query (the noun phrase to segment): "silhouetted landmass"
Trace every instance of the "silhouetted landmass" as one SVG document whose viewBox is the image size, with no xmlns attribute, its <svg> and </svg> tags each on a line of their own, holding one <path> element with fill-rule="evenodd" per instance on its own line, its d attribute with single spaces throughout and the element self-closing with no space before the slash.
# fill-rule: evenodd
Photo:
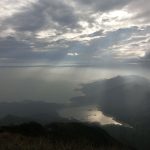
<svg viewBox="0 0 150 150">
<path fill-rule="evenodd" d="M 5 102 L 1 102 L 0 105 L 0 114 L 1 118 L 0 121 L 0 125 L 8 125 L 10 124 L 17 125 L 24 122 L 33 120 L 41 124 L 47 124 L 53 122 L 59 121 L 60 122 L 69 122 L 74 121 L 79 122 L 78 120 L 72 119 L 71 120 L 61 117 L 56 110 L 64 107 L 64 104 L 60 104 L 50 103 L 42 101 L 36 101 L 26 100 L 22 102 L 10 102 L 12 103 Z"/>
<path fill-rule="evenodd" d="M 132 75 L 130 76 L 118 76 L 110 79 L 106 79 L 85 84 L 80 85 L 83 87 L 80 89 L 85 95 L 86 96 L 72 98 L 71 100 L 74 105 L 83 105 L 92 104 L 94 103 L 98 105 L 99 110 L 100 110 L 106 115 L 111 116 L 116 120 L 132 127 L 137 132 L 138 138 L 139 140 L 135 142 L 139 144 L 144 142 L 144 146 L 142 143 L 141 147 L 148 147 L 145 149 L 150 149 L 150 95 L 150 81 L 147 79 L 143 77 Z"/>
<path fill-rule="evenodd" d="M 62 106 L 63 108 L 63 104 L 49 103 L 42 101 L 38 101 L 24 100 L 26 101 L 18 102 L 9 102 L 11 103 L 5 102 L 1 102 L 0 105 L 0 118 L 1 118 L 9 114 L 16 116 L 30 116 L 31 114 L 34 115 L 42 113 L 46 113 L 51 115 L 54 116 L 58 116 L 58 114 L 56 110 L 57 109 L 61 108 Z"/>
<path fill-rule="evenodd" d="M 28 141 L 28 139 L 32 140 L 32 144 L 31 143 L 27 142 L 25 148 L 24 146 L 24 150 L 29 144 L 31 149 L 38 147 L 38 142 L 36 146 L 33 143 L 34 143 L 40 139 L 43 143 L 42 139 L 43 139 L 49 143 L 45 149 L 49 149 L 53 147 L 54 148 L 58 150 L 61 149 L 69 150 L 78 149 L 84 150 L 85 149 L 89 150 L 96 149 L 102 149 L 100 150 L 106 149 L 110 150 L 108 149 L 120 150 L 120 149 L 124 150 L 126 149 L 130 150 L 135 150 L 136 149 L 128 145 L 122 144 L 124 143 L 119 142 L 113 138 L 105 131 L 99 127 L 95 126 L 89 126 L 84 124 L 72 122 L 70 123 L 58 123 L 56 122 L 43 126 L 37 123 L 32 121 L 33 122 L 27 122 L 20 125 L 14 126 L 4 126 L 0 127 L 0 143 L 1 141 L 0 149 L 3 145 L 3 149 L 8 143 L 8 145 L 14 143 L 16 149 L 21 148 L 22 145 L 19 143 L 23 143 L 25 141 L 20 141 L 21 139 L 24 140 L 25 137 L 20 138 L 20 136 L 27 136 L 26 141 Z M 9 138 L 13 138 L 14 139 L 18 138 L 19 141 L 13 140 L 11 141 L 13 142 L 9 143 Z M 3 141 L 2 138 L 4 136 L 6 137 L 7 134 L 7 139 L 6 141 L 4 137 Z M 59 146 L 62 146 L 58 148 L 55 148 Z"/>
<path fill-rule="evenodd" d="M 73 97 L 71 100 L 71 104 L 66 106 L 68 107 L 79 106 L 84 105 L 97 104 L 98 108 L 106 115 L 111 116 L 123 124 L 123 128 L 120 128 L 120 126 L 113 126 L 114 131 L 112 131 L 112 126 L 105 126 L 105 129 L 114 137 L 121 141 L 123 139 L 133 145 L 141 149 L 144 147 L 145 150 L 150 150 L 150 142 L 149 144 L 150 138 L 150 81 L 147 79 L 139 76 L 135 76 L 119 76 L 109 79 L 105 79 L 85 84 L 81 84 L 82 88 L 77 90 L 81 90 L 86 96 Z M 73 122 L 71 121 L 80 122 L 72 118 L 71 120 L 69 119 L 60 117 L 57 111 L 58 109 L 65 108 L 65 104 L 48 103 L 43 101 L 35 101 L 27 100 L 22 102 L 10 102 L 12 103 L 4 102 L 0 102 L 0 125 L 17 125 L 24 122 L 29 121 L 35 121 L 43 125 L 53 122 Z M 126 128 L 127 125 L 132 128 Z"/>
<path fill-rule="evenodd" d="M 11 125 L 16 125 L 20 124 L 24 122 L 26 122 L 33 119 L 26 117 L 20 117 L 11 115 L 7 115 L 0 120 L 0 125 L 4 125 L 2 126 L 6 125 L 4 126 Z"/>
</svg>

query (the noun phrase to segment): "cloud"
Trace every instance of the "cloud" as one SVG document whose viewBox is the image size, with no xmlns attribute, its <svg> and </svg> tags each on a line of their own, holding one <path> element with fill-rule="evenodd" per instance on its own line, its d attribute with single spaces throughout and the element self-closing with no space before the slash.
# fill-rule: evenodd
<svg viewBox="0 0 150 150">
<path fill-rule="evenodd" d="M 74 14 L 73 8 L 65 3 L 58 1 L 56 2 L 52 0 L 48 1 L 49 0 L 40 0 L 35 3 L 33 3 L 27 7 L 22 11 L 14 14 L 6 19 L 4 23 L 7 24 L 8 24 L 17 30 L 22 31 L 35 31 L 44 29 L 49 28 L 55 27 L 56 28 L 60 26 L 66 26 L 70 27 L 75 25 L 78 21 L 78 16 Z"/>
<path fill-rule="evenodd" d="M 107 12 L 105 11 L 110 11 L 118 9 L 121 9 L 127 5 L 131 2 L 133 1 L 129 0 L 115 0 L 111 1 L 107 0 L 96 0 L 92 1 L 88 0 L 82 0 L 78 1 L 78 2 L 84 5 L 90 9 L 91 7 L 94 11 Z"/>
<path fill-rule="evenodd" d="M 28 44 L 27 44 L 23 42 L 19 41 L 13 37 L 9 36 L 10 37 L 2 38 L 0 40 L 0 57 L 3 58 L 3 57 L 6 58 L 16 58 L 17 55 L 21 54 L 23 55 L 25 51 L 30 51 L 31 49 Z"/>
<path fill-rule="evenodd" d="M 78 56 L 80 54 L 76 53 L 67 53 L 68 56 Z"/>
<path fill-rule="evenodd" d="M 142 57 L 142 59 L 147 60 L 149 60 L 150 62 L 150 50 L 148 50 L 144 53 L 146 54 Z"/>
<path fill-rule="evenodd" d="M 0 47 L 1 61 L 8 58 L 20 61 L 28 60 L 28 62 L 36 61 L 45 63 L 51 61 L 71 61 L 86 62 L 90 63 L 96 61 L 107 61 L 111 60 L 116 61 L 123 61 L 127 57 L 134 60 L 137 58 L 142 57 L 145 52 L 145 47 L 149 46 L 150 32 L 150 26 L 148 13 L 149 11 L 148 7 L 144 2 L 143 6 L 141 0 L 136 1 L 122 0 L 107 1 L 101 0 L 90 1 L 80 0 L 82 1 L 58 0 L 55 1 L 51 0 L 31 0 L 27 2 L 24 2 L 20 0 L 15 0 L 11 1 L 11 5 L 6 0 L 2 2 L 7 13 L 2 13 L 5 9 L 0 9 L 0 16 L 1 20 L 0 29 L 0 41 L 1 45 Z M 138 22 L 138 18 L 143 21 Z M 70 56 L 79 56 L 77 57 L 68 57 Z M 12 4 L 13 8 L 11 8 Z"/>
<path fill-rule="evenodd" d="M 131 16 L 130 21 L 133 24 L 138 24 L 139 26 L 141 25 L 143 26 L 150 25 L 150 15 L 149 17 L 150 12 L 149 8 L 150 2 L 149 0 L 145 0 L 144 2 L 141 0 L 134 0 L 128 5 L 127 5 L 125 9 L 127 9 L 125 10 L 132 14 L 132 18 Z"/>
</svg>

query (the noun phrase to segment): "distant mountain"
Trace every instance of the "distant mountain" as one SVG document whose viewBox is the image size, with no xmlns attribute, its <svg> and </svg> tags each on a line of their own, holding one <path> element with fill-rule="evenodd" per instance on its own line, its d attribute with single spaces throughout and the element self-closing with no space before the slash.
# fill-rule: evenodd
<svg viewBox="0 0 150 150">
<path fill-rule="evenodd" d="M 75 119 L 69 119 L 57 116 L 55 116 L 43 113 L 44 114 L 29 115 L 31 116 L 25 117 L 21 117 L 15 116 L 8 114 L 10 115 L 7 115 L 0 120 L 0 126 L 16 125 L 18 125 L 28 121 L 35 121 L 43 125 L 53 122 L 73 122 L 71 121 L 77 122 L 81 122 Z"/>
<path fill-rule="evenodd" d="M 25 116 L 27 117 L 31 115 L 35 115 L 41 113 L 45 113 L 50 114 L 54 116 L 58 116 L 58 114 L 56 110 L 57 109 L 62 108 L 63 106 L 63 104 L 50 103 L 42 101 L 38 101 L 24 100 L 26 101 L 18 102 L 1 102 L 0 105 L 0 118 L 1 118 L 9 114 L 16 116 L 21 116 L 19 117 Z"/>
<path fill-rule="evenodd" d="M 128 76 L 118 76 L 110 79 L 106 79 L 85 84 L 82 85 L 82 89 L 80 89 L 84 94 L 85 92 L 85 96 L 75 97 L 71 99 L 71 102 L 75 104 L 82 104 L 80 105 L 91 104 L 96 103 L 101 111 L 105 114 L 108 115 L 112 116 L 119 121 L 130 124 L 131 126 L 135 126 L 136 122 L 141 123 L 145 120 L 149 119 L 150 109 L 150 81 L 147 79 L 143 77 L 132 75 Z M 129 121 L 130 118 L 130 123 Z"/>
<path fill-rule="evenodd" d="M 106 115 L 111 116 L 117 121 L 122 123 L 123 124 L 127 124 L 134 128 L 134 130 L 137 130 L 139 136 L 141 136 L 137 138 L 140 139 L 139 142 L 145 140 L 143 143 L 148 148 L 144 148 L 150 150 L 150 142 L 149 144 L 150 138 L 150 81 L 147 79 L 143 77 L 132 75 L 129 76 L 118 76 L 110 79 L 106 79 L 85 84 L 82 84 L 82 88 L 80 89 L 83 93 L 84 91 L 85 96 L 72 98 L 71 101 L 74 105 L 83 105 L 92 104 L 94 103 L 98 105 L 99 110 L 100 110 Z"/>
<path fill-rule="evenodd" d="M 118 76 L 108 79 L 103 79 L 89 83 L 83 84 L 79 84 L 83 87 L 81 89 L 77 89 L 75 90 L 80 90 L 87 96 L 91 96 L 107 90 L 115 87 L 121 85 L 128 83 L 135 82 L 133 83 L 137 83 L 147 86 L 145 85 L 150 86 L 150 81 L 147 79 L 146 78 L 134 75 L 129 75 L 131 76 Z"/>
<path fill-rule="evenodd" d="M 70 99 L 71 104 L 66 106 L 68 107 L 79 106 L 84 105 L 97 104 L 99 109 L 106 115 L 111 116 L 116 120 L 123 124 L 127 124 L 135 130 L 136 134 L 140 135 L 139 140 L 135 141 L 139 144 L 142 140 L 144 135 L 144 142 L 148 150 L 149 150 L 150 146 L 150 99 L 150 82 L 148 79 L 138 76 L 132 75 L 130 76 L 119 76 L 109 79 L 105 79 L 85 84 L 81 84 L 82 88 L 77 90 L 81 90 L 85 95 L 85 96 L 74 97 Z M 0 102 L 0 125 L 7 125 L 12 124 L 16 125 L 24 122 L 33 120 L 43 125 L 53 122 L 69 122 L 74 121 L 79 122 L 76 120 L 70 120 L 66 118 L 61 118 L 57 111 L 57 110 L 65 107 L 65 104 L 50 103 L 42 101 L 35 101 L 27 100 L 22 102 L 10 102 L 12 103 L 4 102 Z"/>
<path fill-rule="evenodd" d="M 60 104 L 50 103 L 42 101 L 38 101 L 24 100 L 26 101 L 18 102 L 10 102 L 12 103 L 5 102 L 1 102 L 0 105 L 0 117 L 1 115 L 0 121 L 0 125 L 7 125 L 11 124 L 15 125 L 28 121 L 33 121 L 33 120 L 41 124 L 46 124 L 57 121 L 63 122 L 67 122 L 74 121 L 79 122 L 78 120 L 72 119 L 71 120 L 62 117 L 58 114 L 57 109 L 63 108 L 64 104 Z"/>
<path fill-rule="evenodd" d="M 20 124 L 24 122 L 30 121 L 33 119 L 26 117 L 21 117 L 15 116 L 8 114 L 10 115 L 7 115 L 0 120 L 0 126 L 14 125 L 16 125 Z"/>
<path fill-rule="evenodd" d="M 89 126 L 84 124 L 72 122 L 70 123 L 56 123 L 58 122 L 53 123 L 43 126 L 35 122 L 27 122 L 17 126 L 2 126 L 0 129 L 0 142 L 1 142 L 0 148 L 6 149 L 5 148 L 5 144 L 7 147 L 11 144 L 11 146 L 15 146 L 15 149 L 25 149 L 29 146 L 33 149 L 37 149 L 39 142 L 41 148 L 46 150 L 47 149 L 52 149 L 69 150 L 69 149 L 73 150 L 80 149 L 84 150 L 97 149 L 104 149 L 113 150 L 111 149 L 120 150 L 125 150 L 127 149 L 132 150 L 136 150 L 136 149 L 130 146 L 117 141 L 113 138 L 105 131 L 101 128 L 96 126 Z M 6 138 L 2 138 L 4 134 L 5 135 L 7 135 L 7 140 Z M 25 140 L 27 142 L 23 144 Z M 8 141 L 10 141 L 11 138 L 11 143 Z M 3 147 L 1 147 L 2 144 Z M 10 133 L 12 134 L 7 134 Z"/>
<path fill-rule="evenodd" d="M 75 89 L 81 91 L 86 95 L 84 96 L 70 98 L 72 99 L 70 101 L 75 104 L 75 103 L 82 104 L 86 104 L 99 103 L 103 103 L 107 105 L 106 102 L 109 98 L 110 102 L 113 98 L 116 99 L 117 97 L 118 101 L 123 98 L 123 100 L 126 96 L 129 102 L 130 101 L 128 98 L 128 97 L 133 98 L 137 96 L 139 99 L 139 95 L 142 96 L 142 94 L 147 92 L 150 91 L 150 80 L 147 79 L 143 77 L 132 75 L 128 76 L 117 76 L 113 78 L 100 80 L 85 84 L 81 84 L 82 88 L 80 89 Z"/>
<path fill-rule="evenodd" d="M 99 94 L 99 99 L 98 106 L 99 104 L 99 109 L 101 109 L 103 113 L 114 117 L 118 120 L 122 122 L 127 123 L 134 127 L 136 126 L 136 122 L 137 123 L 141 126 L 143 123 L 143 121 L 149 120 L 149 118 L 148 114 L 150 114 L 150 81 L 144 78 L 137 76 L 127 76 L 121 78 L 127 82 L 119 84 L 119 82 L 118 81 L 118 85 L 114 87 L 106 89 L 104 92 Z"/>
</svg>

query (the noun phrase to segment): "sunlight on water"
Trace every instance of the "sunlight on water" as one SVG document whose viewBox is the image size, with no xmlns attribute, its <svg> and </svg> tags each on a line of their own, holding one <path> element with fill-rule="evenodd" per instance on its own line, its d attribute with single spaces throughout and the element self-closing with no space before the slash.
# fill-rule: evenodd
<svg viewBox="0 0 150 150">
<path fill-rule="evenodd" d="M 103 114 L 102 113 L 102 112 L 98 110 L 96 105 L 91 105 L 89 106 L 84 106 L 69 108 L 62 109 L 58 111 L 60 115 L 60 116 L 71 119 L 72 118 L 76 119 L 83 122 L 98 122 L 103 125 L 106 124 L 118 124 L 122 125 L 121 124 L 115 121 L 110 117 L 106 116 Z"/>
</svg>

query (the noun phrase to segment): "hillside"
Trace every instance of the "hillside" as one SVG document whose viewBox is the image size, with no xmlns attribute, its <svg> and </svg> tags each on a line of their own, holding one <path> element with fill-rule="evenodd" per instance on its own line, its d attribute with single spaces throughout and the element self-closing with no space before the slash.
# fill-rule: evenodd
<svg viewBox="0 0 150 150">
<path fill-rule="evenodd" d="M 107 131 L 112 136 L 119 140 L 126 139 L 126 141 L 140 149 L 149 150 L 150 148 L 150 87 L 150 82 L 148 79 L 138 76 L 133 75 L 129 76 L 117 76 L 113 78 L 100 80 L 85 84 L 81 84 L 82 88 L 77 90 L 81 90 L 86 96 L 73 97 L 70 101 L 71 101 L 70 105 L 61 104 L 44 102 L 45 101 L 36 101 L 26 100 L 22 102 L 0 102 L 0 126 L 9 125 L 16 125 L 20 124 L 24 122 L 33 120 L 43 125 L 54 122 L 80 122 L 73 118 L 62 118 L 58 112 L 58 109 L 62 109 L 66 107 L 70 108 L 95 104 L 100 111 L 105 115 L 113 117 L 115 121 L 121 122 L 123 126 L 121 127 L 114 126 L 115 131 L 112 133 L 112 125 L 106 127 Z M 123 129 L 127 125 L 131 127 L 128 129 Z M 122 131 L 124 136 L 122 138 Z M 122 127 L 123 131 L 120 130 Z"/>
<path fill-rule="evenodd" d="M 96 103 L 98 106 L 99 110 L 100 110 L 105 114 L 113 117 L 120 122 L 127 123 L 134 127 L 137 122 L 142 126 L 143 122 L 144 121 L 149 120 L 150 108 L 150 82 L 148 79 L 138 76 L 130 75 L 132 76 L 118 76 L 110 79 L 106 79 L 85 84 L 82 84 L 82 88 L 80 89 L 85 95 L 86 96 L 75 97 L 71 99 L 71 102 L 75 104 L 85 105 L 90 104 Z"/>
<path fill-rule="evenodd" d="M 136 142 L 138 148 L 143 148 L 149 150 L 150 148 L 150 94 L 150 81 L 147 79 L 143 77 L 132 75 L 128 76 L 117 76 L 113 78 L 96 81 L 89 83 L 80 85 L 83 87 L 80 90 L 86 95 L 82 97 L 75 97 L 71 99 L 72 103 L 80 105 L 85 105 L 89 104 L 89 105 L 94 103 L 97 104 L 99 110 L 103 112 L 103 114 L 109 116 L 113 117 L 116 121 L 120 122 L 125 125 L 129 125 L 131 127 L 137 132 L 136 135 L 138 135 Z"/>
<path fill-rule="evenodd" d="M 60 150 L 102 150 L 106 149 L 111 150 L 135 150 L 135 148 L 126 145 L 119 142 L 113 138 L 105 131 L 99 127 L 93 126 L 89 126 L 84 124 L 72 122 L 73 123 L 53 123 L 43 126 L 35 122 L 27 122 L 25 123 L 20 125 L 14 126 L 4 126 L 0 127 L 0 149 L 3 150 L 7 149 L 8 150 L 16 150 L 21 149 L 26 150 L 33 149 L 40 150 L 41 148 L 44 150 L 55 150 L 53 149 Z"/>
</svg>

